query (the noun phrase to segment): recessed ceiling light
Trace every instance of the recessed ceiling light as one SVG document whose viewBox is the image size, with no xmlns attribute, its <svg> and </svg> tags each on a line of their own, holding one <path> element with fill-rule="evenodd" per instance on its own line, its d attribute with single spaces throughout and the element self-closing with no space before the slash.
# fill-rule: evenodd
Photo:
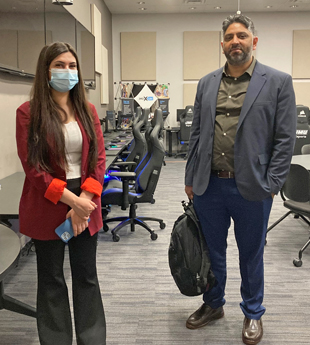
<svg viewBox="0 0 310 345">
<path fill-rule="evenodd" d="M 197 7 L 191 7 L 188 9 L 193 10 L 197 9 L 195 8 Z"/>
<path fill-rule="evenodd" d="M 221 7 L 220 6 L 216 6 L 216 7 L 213 8 L 217 10 L 221 9 Z"/>
<path fill-rule="evenodd" d="M 138 9 L 142 10 L 140 11 L 144 11 L 148 9 L 143 7 Z"/>
<path fill-rule="evenodd" d="M 145 4 L 145 3 L 146 2 L 140 1 L 136 3 L 140 5 Z"/>
<path fill-rule="evenodd" d="M 265 7 L 267 8 L 268 9 L 272 8 L 273 7 L 269 5 Z"/>
<path fill-rule="evenodd" d="M 297 5 L 294 5 L 290 6 L 290 8 L 297 8 L 299 6 Z"/>
</svg>

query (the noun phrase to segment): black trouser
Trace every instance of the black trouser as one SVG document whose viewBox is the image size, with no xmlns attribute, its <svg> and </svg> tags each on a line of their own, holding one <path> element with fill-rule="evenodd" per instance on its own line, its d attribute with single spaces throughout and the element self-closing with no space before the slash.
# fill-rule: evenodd
<svg viewBox="0 0 310 345">
<path fill-rule="evenodd" d="M 72 345 L 72 325 L 67 286 L 64 278 L 63 267 L 65 247 L 65 243 L 60 240 L 52 240 L 48 241 L 34 240 L 37 258 L 38 285 L 37 298 L 37 319 L 38 331 L 41 345 Z M 70 262 L 72 277 L 73 305 L 76 336 L 78 345 L 106 345 L 106 325 L 100 290 L 97 276 L 96 263 L 97 233 L 91 237 L 87 228 L 83 233 L 78 236 L 73 238 L 68 242 Z M 69 183 L 68 186 L 73 192 L 80 192 L 71 188 Z"/>
</svg>

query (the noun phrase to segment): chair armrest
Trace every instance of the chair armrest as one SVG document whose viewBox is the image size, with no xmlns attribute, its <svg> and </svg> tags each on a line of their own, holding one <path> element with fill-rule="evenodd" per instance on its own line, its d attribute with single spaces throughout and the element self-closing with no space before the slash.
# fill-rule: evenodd
<svg viewBox="0 0 310 345">
<path fill-rule="evenodd" d="M 135 162 L 122 162 L 124 161 L 118 162 L 117 161 L 113 163 L 110 167 L 110 169 L 117 169 L 122 171 L 126 171 L 133 166 L 134 167 L 138 164 Z M 111 176 L 111 173 L 110 174 Z"/>
<path fill-rule="evenodd" d="M 135 166 L 138 164 L 135 162 L 130 162 L 132 161 L 128 162 L 127 161 L 123 162 L 125 161 L 119 162 L 117 161 L 113 163 L 113 165 L 120 166 Z"/>
<path fill-rule="evenodd" d="M 112 172 L 111 171 L 110 176 L 114 176 L 119 177 L 122 179 L 131 179 L 135 177 L 136 175 L 136 173 L 134 172 Z"/>
<path fill-rule="evenodd" d="M 132 152 L 130 151 L 122 151 L 121 154 L 124 155 L 128 155 Z"/>
<path fill-rule="evenodd" d="M 121 208 L 122 210 L 126 210 L 128 208 L 129 204 L 128 196 L 129 192 L 129 180 L 135 178 L 136 174 L 135 172 L 112 172 L 111 171 L 110 176 L 113 176 L 120 177 L 122 181 L 122 191 L 123 189 L 122 198 L 122 203 Z"/>
</svg>

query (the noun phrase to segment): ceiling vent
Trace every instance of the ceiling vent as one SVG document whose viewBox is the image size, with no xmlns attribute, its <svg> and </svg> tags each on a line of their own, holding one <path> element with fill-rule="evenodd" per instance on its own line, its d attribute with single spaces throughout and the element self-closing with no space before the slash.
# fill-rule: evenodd
<svg viewBox="0 0 310 345">
<path fill-rule="evenodd" d="M 204 4 L 205 2 L 205 0 L 184 0 L 184 3 L 190 5 L 195 5 Z"/>
</svg>

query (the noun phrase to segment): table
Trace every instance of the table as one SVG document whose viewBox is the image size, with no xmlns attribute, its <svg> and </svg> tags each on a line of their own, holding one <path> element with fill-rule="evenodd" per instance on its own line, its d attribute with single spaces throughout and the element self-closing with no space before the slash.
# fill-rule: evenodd
<svg viewBox="0 0 310 345">
<path fill-rule="evenodd" d="M 133 137 L 132 133 L 118 132 L 112 132 L 104 135 L 104 138 L 106 150 L 106 156 L 116 156 L 120 155 L 123 151 L 127 149 L 128 145 L 130 144 L 133 139 Z M 114 139 L 119 139 L 120 141 L 116 143 L 110 142 Z M 110 144 L 117 146 L 114 148 L 109 148 Z"/>
<path fill-rule="evenodd" d="M 172 133 L 176 133 L 176 135 L 179 133 L 180 129 L 180 127 L 168 127 L 163 129 L 168 133 L 168 156 L 171 157 L 172 155 Z"/>
<path fill-rule="evenodd" d="M 8 274 L 17 264 L 19 259 L 21 248 L 20 240 L 18 236 L 15 232 L 4 225 L 0 224 L 0 310 L 4 309 L 8 310 L 32 317 L 36 317 L 36 309 L 22 302 L 15 299 L 4 294 L 4 286 L 3 282 L 5 278 Z"/>
<path fill-rule="evenodd" d="M 298 164 L 304 167 L 308 170 L 310 170 L 310 154 L 306 154 L 304 155 L 296 155 L 292 156 L 291 164 Z"/>
<path fill-rule="evenodd" d="M 0 180 L 0 222 L 4 223 L 10 227 L 9 219 L 18 219 L 19 209 L 19 202 L 22 192 L 25 175 L 25 172 L 17 172 L 9 176 Z"/>
</svg>

